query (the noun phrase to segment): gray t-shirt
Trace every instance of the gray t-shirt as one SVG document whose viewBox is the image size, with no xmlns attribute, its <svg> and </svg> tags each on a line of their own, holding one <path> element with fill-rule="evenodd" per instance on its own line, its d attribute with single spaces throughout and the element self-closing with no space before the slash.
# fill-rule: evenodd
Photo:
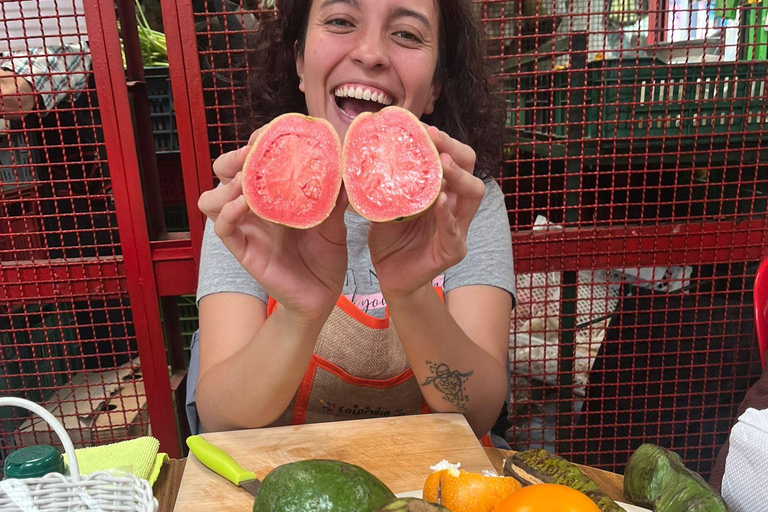
<svg viewBox="0 0 768 512">
<path fill-rule="evenodd" d="M 488 285 L 498 287 L 510 292 L 514 299 L 515 287 L 510 229 L 503 194 L 495 181 L 489 181 L 480 207 L 471 224 L 467 238 L 468 251 L 466 257 L 459 263 L 434 280 L 432 284 L 442 286 L 445 292 L 466 285 Z M 236 292 L 251 295 L 267 303 L 269 294 L 240 264 L 223 244 L 213 230 L 213 222 L 207 220 L 202 247 L 197 295 L 198 301 L 207 295 L 222 292 Z M 347 229 L 348 269 L 342 293 L 364 312 L 377 317 L 384 317 L 385 305 L 371 261 L 367 241 L 368 221 L 348 210 L 344 215 Z"/>
</svg>

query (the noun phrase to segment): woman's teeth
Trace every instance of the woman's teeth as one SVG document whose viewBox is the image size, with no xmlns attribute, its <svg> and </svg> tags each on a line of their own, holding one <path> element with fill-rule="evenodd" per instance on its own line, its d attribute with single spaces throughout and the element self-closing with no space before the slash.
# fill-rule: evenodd
<svg viewBox="0 0 768 512">
<path fill-rule="evenodd" d="M 335 96 L 342 98 L 353 98 L 371 101 L 385 105 L 390 105 L 393 103 L 393 99 L 383 92 L 359 86 L 343 86 L 336 88 L 334 92 Z"/>
</svg>

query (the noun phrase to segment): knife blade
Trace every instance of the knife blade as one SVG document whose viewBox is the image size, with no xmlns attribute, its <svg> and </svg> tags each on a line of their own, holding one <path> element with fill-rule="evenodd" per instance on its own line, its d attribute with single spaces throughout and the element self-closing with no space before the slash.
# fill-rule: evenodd
<svg viewBox="0 0 768 512">
<path fill-rule="evenodd" d="M 228 454 L 220 448 L 207 441 L 202 437 L 198 435 L 187 437 L 186 443 L 190 450 L 200 462 L 206 466 L 210 470 L 234 484 L 241 487 L 251 494 L 255 496 L 261 482 L 256 477 L 255 473 L 248 471 L 243 468 Z"/>
</svg>

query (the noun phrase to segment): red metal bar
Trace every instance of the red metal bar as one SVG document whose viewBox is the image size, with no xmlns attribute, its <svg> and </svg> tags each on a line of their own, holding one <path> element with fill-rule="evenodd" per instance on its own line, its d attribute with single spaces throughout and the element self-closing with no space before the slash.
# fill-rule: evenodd
<svg viewBox="0 0 768 512">
<path fill-rule="evenodd" d="M 190 235 L 197 269 L 204 225 L 204 217 L 197 207 L 197 201 L 201 192 L 213 187 L 210 150 L 208 144 L 207 124 L 199 58 L 196 45 L 189 43 L 196 40 L 194 15 L 191 0 L 181 0 L 174 2 L 162 2 L 162 11 L 171 76 L 171 81 L 175 99 L 176 122 L 178 127 L 180 151 L 187 209 L 190 226 Z"/>
<path fill-rule="evenodd" d="M 195 251 L 192 247 L 189 240 L 170 240 L 159 242 L 152 242 L 151 246 L 157 284 L 158 296 L 181 296 L 195 293 L 197 284 L 197 264 L 194 257 Z"/>
<path fill-rule="evenodd" d="M 16 264 L 0 264 L 0 281 L 3 285 L 0 289 L 0 304 L 5 305 L 23 303 L 36 300 L 85 299 L 92 297 L 116 297 L 125 293 L 125 269 L 122 262 L 102 261 L 96 258 L 85 258 L 73 262 L 62 260 L 54 260 L 47 266 Z"/>
<path fill-rule="evenodd" d="M 122 20 L 120 29 L 126 60 L 126 72 L 130 87 L 129 98 L 133 106 L 134 122 L 135 126 L 152 126 L 143 65 L 136 18 L 135 3 L 130 0 L 117 0 L 118 17 Z M 142 177 L 142 190 L 146 199 L 145 203 L 147 208 L 150 237 L 155 239 L 165 232 L 165 224 L 164 220 L 153 134 L 150 130 L 138 130 L 137 139 Z"/>
<path fill-rule="evenodd" d="M 673 265 L 683 262 L 692 265 L 757 261 L 768 256 L 768 223 L 764 218 L 739 222 L 710 222 L 648 226 L 598 228 L 578 227 L 532 234 L 523 232 L 513 235 L 513 242 L 515 249 L 515 268 L 518 273 L 576 270 L 588 268 L 601 269 Z"/>
<path fill-rule="evenodd" d="M 649 27 L 648 42 L 650 44 L 654 44 L 659 42 L 663 42 L 666 38 L 666 33 L 665 29 L 667 12 L 665 2 L 668 0 L 649 0 L 649 19 L 648 23 Z"/>
<path fill-rule="evenodd" d="M 521 273 L 548 271 L 578 270 L 584 268 L 611 268 L 673 264 L 681 260 L 696 265 L 758 260 L 768 256 L 766 241 L 768 226 L 763 219 L 739 222 L 711 222 L 698 224 L 601 228 L 576 228 L 538 233 L 521 231 L 513 234 L 516 270 Z M 123 265 L 86 260 L 77 264 L 63 263 L 46 268 L 23 266 L 0 265 L 0 281 L 7 283 L 0 296 L 0 302 L 21 301 L 34 297 L 83 296 L 100 291 L 88 278 L 121 278 Z M 154 262 L 158 294 L 162 296 L 175 296 L 195 293 L 197 279 L 197 269 L 192 246 L 188 240 L 151 241 L 152 258 Z M 114 280 L 114 286 L 103 290 L 109 293 L 118 293 L 120 283 Z M 648 251 L 647 246 L 653 246 L 655 251 Z"/>
<path fill-rule="evenodd" d="M 93 67 L 104 129 L 104 138 L 108 155 L 118 222 L 136 335 L 146 388 L 148 412 L 154 434 L 161 443 L 161 449 L 175 457 L 180 453 L 170 388 L 153 266 L 141 192 L 141 184 L 134 141 L 133 127 L 124 121 L 130 117 L 127 89 L 120 48 L 114 5 L 96 0 L 85 0 L 84 4 L 93 55 Z"/>
</svg>

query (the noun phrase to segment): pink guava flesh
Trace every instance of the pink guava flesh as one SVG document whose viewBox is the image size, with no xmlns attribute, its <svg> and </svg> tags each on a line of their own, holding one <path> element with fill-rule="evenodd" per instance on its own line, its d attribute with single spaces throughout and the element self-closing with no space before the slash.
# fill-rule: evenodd
<svg viewBox="0 0 768 512">
<path fill-rule="evenodd" d="M 426 130 L 414 115 L 398 107 L 388 107 L 377 113 L 362 113 L 357 116 L 346 133 L 343 151 L 344 184 L 351 204 L 360 215 L 374 222 L 387 222 L 411 217 L 422 213 L 434 203 L 440 191 L 442 180 L 442 167 L 439 154 Z"/>
<path fill-rule="evenodd" d="M 265 220 L 291 227 L 304 229 L 316 226 L 326 219 L 335 205 L 341 187 L 340 142 L 336 133 L 328 121 L 311 118 L 297 114 L 288 114 L 275 119 L 259 135 L 244 164 L 242 177 L 243 193 L 252 211 Z"/>
</svg>

